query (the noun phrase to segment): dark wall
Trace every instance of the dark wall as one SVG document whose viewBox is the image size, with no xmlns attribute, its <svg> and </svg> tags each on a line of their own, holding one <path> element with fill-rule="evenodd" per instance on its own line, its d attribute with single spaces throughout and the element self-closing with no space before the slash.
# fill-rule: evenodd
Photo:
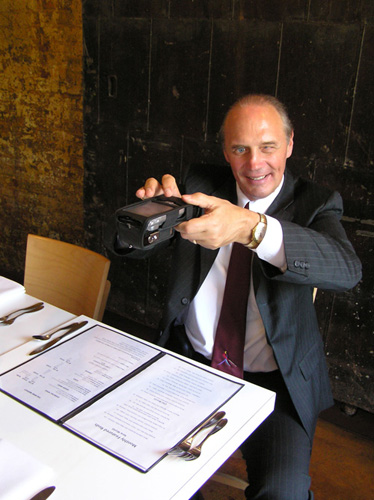
<svg viewBox="0 0 374 500">
<path fill-rule="evenodd" d="M 90 248 L 103 251 L 102 234 L 105 221 L 114 210 L 135 200 L 134 193 L 147 177 L 171 173 L 180 181 L 191 162 L 224 162 L 217 137 L 224 113 L 236 98 L 250 91 L 276 95 L 286 104 L 295 127 L 295 148 L 290 164 L 295 172 L 340 191 L 345 203 L 344 226 L 364 265 L 364 278 L 354 290 L 341 294 L 319 292 L 316 303 L 336 398 L 366 409 L 374 409 L 372 332 L 374 218 L 372 194 L 373 186 L 373 103 L 374 3 L 370 0 L 246 0 L 161 0 L 145 1 L 83 0 L 85 108 L 85 194 L 86 232 Z M 156 327 L 162 311 L 170 255 L 163 254 L 150 261 L 130 262 L 112 256 L 110 310 L 148 325 Z"/>
</svg>

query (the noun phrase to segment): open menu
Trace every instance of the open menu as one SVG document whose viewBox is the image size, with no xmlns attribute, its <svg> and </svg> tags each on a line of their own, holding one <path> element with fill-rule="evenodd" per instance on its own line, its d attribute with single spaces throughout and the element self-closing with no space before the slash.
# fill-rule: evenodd
<svg viewBox="0 0 374 500">
<path fill-rule="evenodd" d="M 195 429 L 243 387 L 242 383 L 230 380 L 163 351 L 154 346 L 125 334 L 100 325 L 95 325 L 1 375 L 0 380 L 0 390 L 96 446 L 131 465 L 141 471 L 146 472 L 165 456 L 169 450 Z"/>
</svg>

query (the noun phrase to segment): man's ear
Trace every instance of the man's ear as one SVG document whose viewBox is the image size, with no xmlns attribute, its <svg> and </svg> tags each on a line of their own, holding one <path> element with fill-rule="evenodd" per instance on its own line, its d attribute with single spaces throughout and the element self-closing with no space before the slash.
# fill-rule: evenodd
<svg viewBox="0 0 374 500">
<path fill-rule="evenodd" d="M 292 131 L 289 142 L 287 146 L 287 153 L 286 158 L 289 158 L 292 154 L 294 141 L 293 143 L 294 133 L 294 131 Z"/>
</svg>

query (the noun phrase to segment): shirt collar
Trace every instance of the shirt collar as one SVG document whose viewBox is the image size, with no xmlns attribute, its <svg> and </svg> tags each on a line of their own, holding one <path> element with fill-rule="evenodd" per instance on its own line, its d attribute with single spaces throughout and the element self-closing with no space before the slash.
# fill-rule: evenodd
<svg viewBox="0 0 374 500">
<path fill-rule="evenodd" d="M 237 199 L 238 199 L 237 205 L 243 207 L 249 202 L 249 209 L 256 212 L 262 213 L 266 213 L 267 208 L 268 209 L 279 193 L 283 185 L 284 181 L 284 174 L 278 187 L 271 194 L 264 198 L 258 200 L 252 201 L 249 200 L 240 189 L 236 182 Z"/>
</svg>

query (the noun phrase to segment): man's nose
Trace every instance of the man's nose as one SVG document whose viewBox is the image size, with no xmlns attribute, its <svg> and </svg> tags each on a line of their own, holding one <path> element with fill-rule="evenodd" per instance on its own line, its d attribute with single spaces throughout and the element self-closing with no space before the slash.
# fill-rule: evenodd
<svg viewBox="0 0 374 500">
<path fill-rule="evenodd" d="M 260 155 L 258 151 L 250 150 L 247 155 L 246 162 L 249 168 L 254 169 L 256 169 L 260 163 L 261 160 Z"/>
</svg>

